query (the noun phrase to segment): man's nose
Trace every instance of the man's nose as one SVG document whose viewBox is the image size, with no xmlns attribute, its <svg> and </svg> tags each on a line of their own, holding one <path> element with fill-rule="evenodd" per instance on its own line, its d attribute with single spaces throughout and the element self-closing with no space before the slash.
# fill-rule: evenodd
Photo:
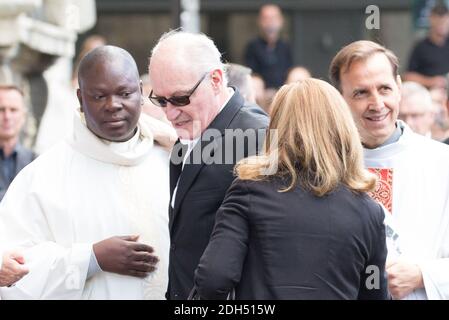
<svg viewBox="0 0 449 320">
<path fill-rule="evenodd" d="M 109 110 L 116 110 L 122 108 L 122 106 L 121 99 L 113 95 L 112 95 L 108 97 L 106 101 L 106 108 Z"/>
<path fill-rule="evenodd" d="M 4 119 L 9 120 L 11 118 L 12 114 L 10 111 L 6 110 L 4 110 L 3 112 L 4 116 L 3 114 Z"/>
<path fill-rule="evenodd" d="M 163 109 L 169 121 L 173 121 L 177 119 L 181 112 L 179 109 L 180 108 L 175 107 L 169 102 L 168 102 L 166 107 Z"/>
<path fill-rule="evenodd" d="M 381 110 L 384 106 L 384 104 L 383 97 L 378 93 L 376 92 L 372 94 L 372 95 L 369 102 L 369 110 L 377 111 Z"/>
</svg>

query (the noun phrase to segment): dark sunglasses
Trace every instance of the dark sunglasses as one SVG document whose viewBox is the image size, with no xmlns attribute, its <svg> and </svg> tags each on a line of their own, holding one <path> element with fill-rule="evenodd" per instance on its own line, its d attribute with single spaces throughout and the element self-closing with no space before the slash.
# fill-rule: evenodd
<svg viewBox="0 0 449 320">
<path fill-rule="evenodd" d="M 159 107 L 166 107 L 168 102 L 170 102 L 173 106 L 180 107 L 190 104 L 190 97 L 195 91 L 203 80 L 205 79 L 209 72 L 206 72 L 190 91 L 189 90 L 187 95 L 177 96 L 175 96 L 168 98 L 157 96 L 153 96 L 153 90 L 151 90 L 150 94 L 148 97 L 153 104 Z"/>
</svg>

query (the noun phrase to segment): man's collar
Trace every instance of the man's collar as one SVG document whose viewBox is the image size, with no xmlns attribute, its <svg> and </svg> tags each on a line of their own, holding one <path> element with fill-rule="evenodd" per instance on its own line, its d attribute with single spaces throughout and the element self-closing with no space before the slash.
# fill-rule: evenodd
<svg viewBox="0 0 449 320">
<path fill-rule="evenodd" d="M 227 87 L 226 90 L 228 91 L 228 95 L 227 99 L 226 99 L 221 107 L 218 112 L 217 115 L 220 114 L 220 113 L 225 107 L 228 103 L 234 94 L 236 90 L 235 89 L 234 87 Z"/>
<path fill-rule="evenodd" d="M 397 142 L 399 140 L 403 133 L 404 128 L 400 121 L 396 121 L 396 127 L 394 131 L 390 137 L 383 143 L 379 146 L 377 147 L 383 147 L 390 144 Z"/>
<path fill-rule="evenodd" d="M 89 129 L 87 127 L 80 116 L 80 113 L 75 113 L 74 120 L 73 133 L 67 139 L 68 143 L 77 151 L 91 158 L 99 161 L 116 165 L 129 166 L 134 166 L 139 164 L 147 159 L 148 155 L 151 151 L 153 147 L 153 136 L 150 129 L 144 124 L 142 117 L 139 120 L 138 126 L 140 131 L 135 134 L 132 139 L 124 143 L 126 147 L 124 151 L 120 145 L 119 150 L 104 142 Z M 137 139 L 137 144 L 130 149 L 130 141 L 133 141 Z M 114 143 L 119 145 L 122 143 Z"/>
<path fill-rule="evenodd" d="M 449 37 L 446 37 L 440 44 L 438 41 L 434 41 L 437 39 L 433 38 L 429 33 L 426 38 L 428 42 L 435 46 L 439 47 L 443 47 L 449 43 Z"/>
<path fill-rule="evenodd" d="M 20 142 L 16 143 L 13 149 L 11 154 L 8 157 L 8 158 L 17 156 L 18 152 L 21 147 L 20 143 L 18 143 Z M 3 148 L 0 148 L 0 155 L 2 159 L 5 159 L 4 151 Z"/>
<path fill-rule="evenodd" d="M 134 134 L 129 140 L 121 142 L 116 142 L 103 139 L 99 139 L 104 142 L 107 145 L 113 150 L 117 152 L 123 152 L 132 151 L 137 145 L 139 141 L 140 133 L 140 128 L 137 126 Z"/>
<path fill-rule="evenodd" d="M 222 109 L 217 115 L 214 119 L 209 125 L 207 129 L 216 129 L 222 132 L 228 127 L 230 123 L 233 119 L 235 115 L 240 109 L 244 104 L 244 99 L 238 91 L 234 88 L 234 92 L 229 99 L 225 104 Z"/>
</svg>

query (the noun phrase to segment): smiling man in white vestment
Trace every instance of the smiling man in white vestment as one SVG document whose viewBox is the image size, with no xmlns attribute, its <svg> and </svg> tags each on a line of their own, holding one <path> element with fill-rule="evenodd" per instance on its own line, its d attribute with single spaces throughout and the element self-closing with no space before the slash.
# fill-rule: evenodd
<svg viewBox="0 0 449 320">
<path fill-rule="evenodd" d="M 156 131 L 158 136 L 170 138 L 175 133 L 171 127 L 141 114 L 142 97 L 138 71 L 134 60 L 129 53 L 118 47 L 104 46 L 93 50 L 82 61 L 79 68 L 79 88 L 77 93 L 81 108 L 74 118 L 74 131 L 66 140 L 44 154 L 20 173 L 11 185 L 0 206 L 0 223 L 4 223 L 6 231 L 0 240 L 19 248 L 23 253 L 30 272 L 12 287 L 0 289 L 2 299 L 163 299 L 167 284 L 167 273 L 169 242 L 167 206 L 169 199 L 168 152 L 155 141 Z"/>
<path fill-rule="evenodd" d="M 441 143 L 417 134 L 398 118 L 401 95 L 401 80 L 399 74 L 399 62 L 394 53 L 377 43 L 362 40 L 354 42 L 341 49 L 333 59 L 330 69 L 331 79 L 349 105 L 360 134 L 364 150 L 365 166 L 378 175 L 379 181 L 377 188 L 371 195 L 389 210 L 387 215 L 397 235 L 393 237 L 395 250 L 389 250 L 386 269 L 388 276 L 389 291 L 394 299 L 421 300 L 449 300 L 449 147 Z"/>
</svg>

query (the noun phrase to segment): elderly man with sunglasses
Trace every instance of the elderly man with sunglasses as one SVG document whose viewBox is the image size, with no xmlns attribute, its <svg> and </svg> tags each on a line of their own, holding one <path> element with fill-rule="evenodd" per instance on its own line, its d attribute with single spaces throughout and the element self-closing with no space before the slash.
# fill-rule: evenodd
<svg viewBox="0 0 449 320">
<path fill-rule="evenodd" d="M 176 131 L 179 138 L 172 151 L 170 166 L 170 193 L 169 220 L 171 243 L 167 299 L 186 299 L 193 286 L 194 271 L 207 244 L 214 225 L 216 212 L 220 205 L 228 188 L 234 179 L 233 170 L 235 163 L 243 157 L 255 154 L 261 147 L 268 122 L 268 117 L 259 106 L 247 104 L 237 90 L 228 86 L 221 55 L 212 40 L 203 34 L 195 34 L 177 30 L 164 34 L 153 49 L 150 59 L 149 72 L 153 89 L 149 97 L 152 102 L 163 109 Z M 234 143 L 245 135 L 257 138 L 247 140 L 242 144 Z"/>
</svg>

